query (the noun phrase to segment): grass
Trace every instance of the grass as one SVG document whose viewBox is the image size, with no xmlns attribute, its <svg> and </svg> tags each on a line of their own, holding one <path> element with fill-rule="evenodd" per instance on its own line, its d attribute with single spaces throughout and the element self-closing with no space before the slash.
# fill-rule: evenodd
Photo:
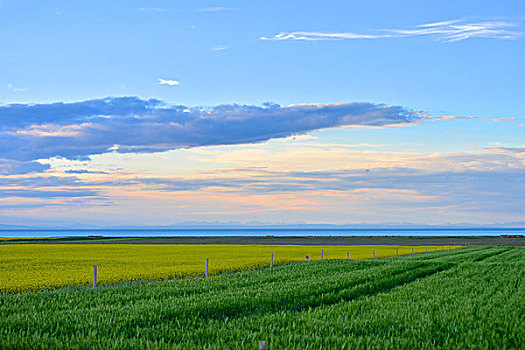
<svg viewBox="0 0 525 350">
<path fill-rule="evenodd" d="M 144 348 L 157 349 L 226 348 L 257 349 L 258 340 L 266 340 L 268 349 L 349 349 L 360 348 L 383 349 L 387 348 L 422 349 L 523 349 L 525 316 L 525 249 L 510 247 L 474 247 L 467 249 L 409 256 L 401 259 L 353 260 L 326 260 L 212 277 L 165 281 L 149 284 L 109 286 L 95 289 L 73 288 L 48 292 L 12 293 L 0 295 L 0 348 L 97 348 L 120 349 Z"/>
</svg>

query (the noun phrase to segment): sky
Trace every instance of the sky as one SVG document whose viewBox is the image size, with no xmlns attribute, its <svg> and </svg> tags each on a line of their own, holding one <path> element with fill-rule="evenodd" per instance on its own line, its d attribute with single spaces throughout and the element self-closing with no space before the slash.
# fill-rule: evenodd
<svg viewBox="0 0 525 350">
<path fill-rule="evenodd" d="M 110 226 L 172 225 L 192 223 L 380 225 L 389 224 L 440 225 L 485 225 L 525 223 L 525 65 L 525 2 L 521 1 L 270 1 L 46 1 L 0 0 L 0 225 L 59 226 L 83 225 Z"/>
</svg>

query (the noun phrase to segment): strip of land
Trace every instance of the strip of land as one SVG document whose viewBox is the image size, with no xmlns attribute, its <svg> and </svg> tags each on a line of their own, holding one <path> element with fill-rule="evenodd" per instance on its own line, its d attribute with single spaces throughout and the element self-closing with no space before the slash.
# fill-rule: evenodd
<svg viewBox="0 0 525 350">
<path fill-rule="evenodd" d="M 259 244 L 282 245 L 412 245 L 452 245 L 475 246 L 525 246 L 525 238 L 515 237 L 501 237 L 487 236 L 465 237 L 396 236 L 309 236 L 305 237 L 249 236 L 236 236 L 182 237 L 117 237 L 86 236 L 82 237 L 64 237 L 53 239 L 46 238 L 18 239 L 0 240 L 0 244 L 120 244 Z"/>
</svg>

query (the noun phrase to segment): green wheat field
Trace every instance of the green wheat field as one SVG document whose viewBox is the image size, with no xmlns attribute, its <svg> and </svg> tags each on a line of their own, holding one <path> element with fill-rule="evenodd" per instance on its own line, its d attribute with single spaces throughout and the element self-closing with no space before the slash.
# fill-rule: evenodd
<svg viewBox="0 0 525 350">
<path fill-rule="evenodd" d="M 124 283 L 95 289 L 79 286 L 50 291 L 0 294 L 0 349 L 78 348 L 83 349 L 107 348 L 112 349 L 258 349 L 259 341 L 265 341 L 267 349 L 515 349 L 523 349 L 525 345 L 525 249 L 520 247 L 471 247 L 464 249 L 373 260 L 355 260 L 337 259 L 291 264 L 274 268 L 220 275 L 207 278 L 198 277 L 156 282 Z"/>
</svg>

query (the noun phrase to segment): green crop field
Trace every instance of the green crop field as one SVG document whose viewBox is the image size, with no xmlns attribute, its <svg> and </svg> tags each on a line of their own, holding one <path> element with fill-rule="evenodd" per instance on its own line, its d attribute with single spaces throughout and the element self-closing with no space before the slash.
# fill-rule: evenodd
<svg viewBox="0 0 525 350">
<path fill-rule="evenodd" d="M 85 287 L 72 287 L 49 292 L 8 293 L 0 294 L 0 348 L 30 348 L 189 349 L 194 348 L 257 349 L 259 340 L 266 341 L 267 349 L 381 349 L 392 348 L 415 349 L 525 349 L 525 249 L 520 247 L 472 247 L 467 249 L 374 260 L 325 260 L 220 276 L 135 284 L 128 283 L 92 289 Z"/>
</svg>

